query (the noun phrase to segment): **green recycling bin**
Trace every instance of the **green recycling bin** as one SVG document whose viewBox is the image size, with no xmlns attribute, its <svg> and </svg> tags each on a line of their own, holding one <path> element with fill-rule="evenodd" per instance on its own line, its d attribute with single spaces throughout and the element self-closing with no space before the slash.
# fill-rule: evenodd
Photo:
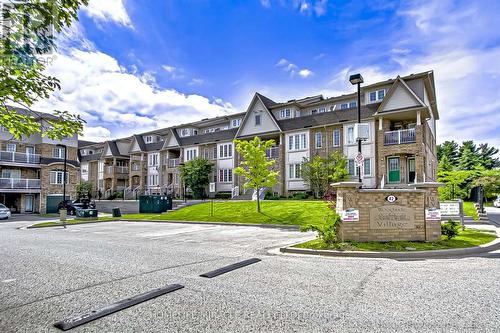
<svg viewBox="0 0 500 333">
<path fill-rule="evenodd" d="M 162 213 L 172 209 L 172 196 L 150 195 L 143 195 L 139 197 L 139 213 Z"/>
<path fill-rule="evenodd" d="M 77 209 L 76 212 L 76 218 L 95 219 L 97 219 L 98 215 L 98 211 L 95 209 Z"/>
</svg>

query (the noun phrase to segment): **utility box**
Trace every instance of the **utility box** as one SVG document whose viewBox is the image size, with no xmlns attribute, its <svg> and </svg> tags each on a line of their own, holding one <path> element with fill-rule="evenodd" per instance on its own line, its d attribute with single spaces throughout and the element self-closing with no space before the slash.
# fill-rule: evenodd
<svg viewBox="0 0 500 333">
<path fill-rule="evenodd" d="M 143 195 L 139 197 L 139 213 L 162 213 L 172 209 L 172 196 L 150 195 Z"/>
<path fill-rule="evenodd" d="M 354 127 L 354 136 L 356 140 L 359 140 L 364 141 L 369 139 L 370 135 L 370 124 L 366 123 L 356 123 Z"/>
</svg>

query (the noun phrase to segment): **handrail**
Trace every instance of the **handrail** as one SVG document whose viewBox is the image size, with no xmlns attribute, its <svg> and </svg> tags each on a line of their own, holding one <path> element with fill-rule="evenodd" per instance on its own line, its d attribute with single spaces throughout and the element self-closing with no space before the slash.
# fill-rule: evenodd
<svg viewBox="0 0 500 333">
<path fill-rule="evenodd" d="M 239 186 L 236 186 L 232 188 L 231 191 L 231 197 L 232 199 L 238 196 L 239 196 Z"/>
<path fill-rule="evenodd" d="M 415 143 L 416 141 L 416 132 L 414 128 L 410 129 L 408 129 L 392 131 L 388 131 L 384 133 L 384 145 L 404 144 L 405 143 Z"/>
<path fill-rule="evenodd" d="M 41 155 L 39 154 L 22 153 L 9 151 L 0 151 L 0 161 L 13 162 L 18 163 L 39 164 L 40 162 Z"/>
<path fill-rule="evenodd" d="M 39 179 L 32 179 L 10 178 L 0 178 L 0 189 L 40 189 L 41 187 L 41 180 Z"/>
</svg>

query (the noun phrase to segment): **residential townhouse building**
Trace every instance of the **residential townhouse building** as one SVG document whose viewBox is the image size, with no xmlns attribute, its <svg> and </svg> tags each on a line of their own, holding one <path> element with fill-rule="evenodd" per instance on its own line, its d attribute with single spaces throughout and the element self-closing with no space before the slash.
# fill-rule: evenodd
<svg viewBox="0 0 500 333">
<path fill-rule="evenodd" d="M 59 140 L 53 140 L 44 135 L 43 131 L 50 127 L 49 121 L 57 121 L 57 118 L 49 114 L 21 109 L 17 109 L 17 112 L 31 115 L 41 123 L 42 133 L 16 140 L 6 129 L 0 129 L 0 201 L 14 213 L 57 213 L 57 206 L 63 199 L 64 163 L 65 151 L 67 151 L 66 195 L 68 199 L 76 198 L 76 185 L 79 181 L 80 175 L 78 156 L 78 139 L 77 135 Z"/>
<path fill-rule="evenodd" d="M 131 165 L 126 193 L 170 193 L 182 196 L 183 188 L 179 173 L 179 165 L 198 157 L 205 157 L 214 163 L 214 171 L 211 177 L 216 184 L 216 192 L 230 192 L 234 195 L 243 194 L 243 179 L 234 175 L 232 170 L 241 162 L 233 143 L 234 139 L 246 140 L 257 136 L 275 141 L 275 145 L 267 153 L 268 157 L 276 160 L 275 168 L 280 171 L 278 182 L 271 190 L 279 194 L 309 190 L 301 175 L 301 166 L 304 160 L 317 155 L 326 156 L 334 151 L 341 151 L 348 159 L 348 171 L 353 180 L 358 178 L 354 159 L 358 153 L 356 135 L 357 109 L 357 93 L 328 98 L 320 95 L 278 103 L 256 92 L 245 112 L 196 122 L 136 135 L 131 138 L 129 151 L 123 155 L 123 162 Z M 388 80 L 361 87 L 361 122 L 366 125 L 368 136 L 362 143 L 362 153 L 365 159 L 361 171 L 364 188 L 405 188 L 412 182 L 435 181 L 437 164 L 436 151 L 436 122 L 439 118 L 437 107 L 433 72 L 429 71 Z"/>
</svg>

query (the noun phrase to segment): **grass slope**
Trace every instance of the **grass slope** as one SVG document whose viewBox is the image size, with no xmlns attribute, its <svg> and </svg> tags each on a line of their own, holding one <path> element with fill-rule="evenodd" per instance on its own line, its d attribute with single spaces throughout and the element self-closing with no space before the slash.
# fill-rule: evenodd
<svg viewBox="0 0 500 333">
<path fill-rule="evenodd" d="M 342 250 L 365 251 L 408 251 L 404 248 L 408 247 L 413 248 L 417 251 L 451 249 L 472 247 L 488 243 L 496 239 L 496 235 L 494 231 L 492 232 L 484 230 L 471 229 L 467 228 L 456 237 L 450 240 L 448 240 L 445 236 L 441 236 L 441 240 L 436 242 L 410 242 L 406 241 L 380 242 L 352 242 L 338 243 L 331 247 L 326 246 L 320 239 L 317 239 L 296 245 L 293 247 L 323 250 Z"/>
<path fill-rule="evenodd" d="M 244 201 L 234 201 L 214 202 L 214 213 L 211 217 L 211 202 L 186 207 L 176 211 L 160 214 L 127 214 L 123 216 L 124 219 L 137 220 L 163 220 L 186 221 L 226 222 L 243 223 L 268 224 L 299 225 L 297 226 L 312 224 L 319 225 L 324 223 L 324 219 L 331 211 L 323 201 L 290 201 L 279 200 L 275 201 L 265 201 L 261 202 L 261 213 L 257 212 L 256 202 Z"/>
<path fill-rule="evenodd" d="M 473 217 L 474 220 L 478 220 L 479 218 L 477 211 L 474 206 L 474 203 L 472 202 L 468 202 L 464 201 L 463 206 L 464 211 L 464 215 L 466 215 L 472 217 Z"/>
</svg>

